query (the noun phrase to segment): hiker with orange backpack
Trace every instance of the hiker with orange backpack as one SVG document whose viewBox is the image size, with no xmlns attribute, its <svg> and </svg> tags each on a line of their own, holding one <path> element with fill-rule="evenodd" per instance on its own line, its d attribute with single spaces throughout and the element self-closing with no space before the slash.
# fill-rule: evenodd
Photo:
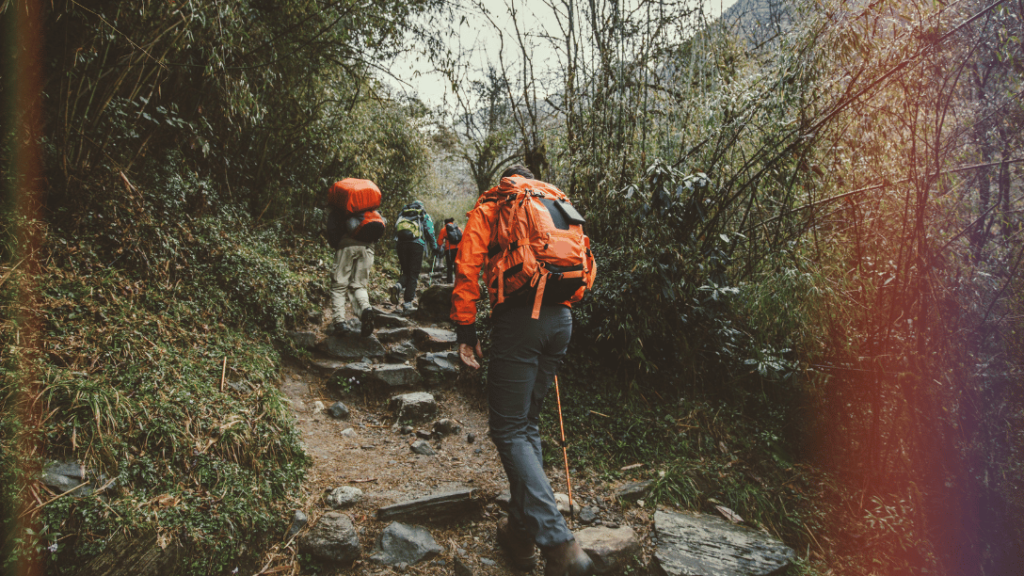
<svg viewBox="0 0 1024 576">
<path fill-rule="evenodd" d="M 445 263 L 446 275 L 446 283 L 451 284 L 453 281 L 453 272 L 455 260 L 458 252 L 458 246 L 462 238 L 462 231 L 454 221 L 454 218 L 445 218 L 443 226 L 438 236 L 438 248 L 443 251 Z"/>
<path fill-rule="evenodd" d="M 594 564 L 576 541 L 556 506 L 554 495 L 543 469 L 539 424 L 541 406 L 565 354 L 572 332 L 571 304 L 580 300 L 585 290 L 593 285 L 596 268 L 587 238 L 582 231 L 583 219 L 560 190 L 535 178 L 527 168 L 517 165 L 505 170 L 498 185 L 482 194 L 469 214 L 457 257 L 451 316 L 456 325 L 461 362 L 476 370 L 483 352 L 475 330 L 480 275 L 483 271 L 492 308 L 487 389 L 490 431 L 508 478 L 511 497 L 508 517 L 498 521 L 496 539 L 517 569 L 531 570 L 537 562 L 536 544 L 546 558 L 545 576 L 586 576 L 594 573 Z"/>
<path fill-rule="evenodd" d="M 343 334 L 347 329 L 344 322 L 346 295 L 351 301 L 353 309 L 361 324 L 360 335 L 366 337 L 373 333 L 374 325 L 374 311 L 370 304 L 367 289 L 369 274 L 374 262 L 373 246 L 384 234 L 386 222 L 377 210 L 381 202 L 381 192 L 375 184 L 368 180 L 347 178 L 334 183 L 328 190 L 328 203 L 330 207 L 327 220 L 326 234 L 329 245 L 335 250 L 335 258 L 331 278 L 332 334 Z"/>
</svg>

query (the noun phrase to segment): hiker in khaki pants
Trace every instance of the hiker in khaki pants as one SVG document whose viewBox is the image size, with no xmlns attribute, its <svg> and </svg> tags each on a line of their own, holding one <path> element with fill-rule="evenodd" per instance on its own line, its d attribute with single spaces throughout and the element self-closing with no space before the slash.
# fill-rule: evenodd
<svg viewBox="0 0 1024 576">
<path fill-rule="evenodd" d="M 370 305 L 368 292 L 369 274 L 374 262 L 374 251 L 372 243 L 362 242 L 344 235 L 341 210 L 332 210 L 328 216 L 327 227 L 327 238 L 329 243 L 335 250 L 335 260 L 331 276 L 332 334 L 342 334 L 346 329 L 344 325 L 346 296 L 350 298 L 354 312 L 361 322 L 361 336 L 366 337 L 372 334 L 374 326 L 374 311 Z"/>
</svg>

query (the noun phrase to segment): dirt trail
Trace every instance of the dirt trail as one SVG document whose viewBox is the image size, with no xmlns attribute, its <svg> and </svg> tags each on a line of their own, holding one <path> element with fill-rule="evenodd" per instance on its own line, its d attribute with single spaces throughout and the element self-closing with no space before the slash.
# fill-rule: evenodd
<svg viewBox="0 0 1024 576">
<path fill-rule="evenodd" d="M 424 390 L 433 394 L 438 404 L 437 416 L 414 427 L 428 431 L 435 420 L 447 417 L 461 423 L 461 432 L 429 441 L 437 455 L 426 456 L 413 453 L 410 446 L 417 436 L 403 434 L 393 426 L 395 417 L 388 410 L 388 394 L 342 393 L 326 384 L 324 375 L 312 367 L 295 364 L 285 368 L 280 388 L 292 405 L 304 445 L 312 462 L 303 491 L 305 500 L 295 505 L 309 516 L 308 530 L 325 511 L 332 510 L 323 500 L 331 490 L 340 486 L 355 486 L 365 493 L 361 502 L 340 511 L 350 516 L 358 530 L 363 557 L 350 568 L 339 570 L 328 569 L 322 574 L 403 574 L 447 575 L 455 573 L 456 559 L 475 575 L 523 575 L 509 566 L 494 539 L 494 525 L 503 513 L 495 500 L 508 486 L 496 450 L 487 435 L 486 403 L 483 394 L 471 384 L 442 387 L 427 385 L 392 393 Z M 485 501 L 483 512 L 454 523 L 425 525 L 444 552 L 432 560 L 420 562 L 401 571 L 370 560 L 383 530 L 390 522 L 377 521 L 376 514 L 380 507 L 462 488 L 472 488 Z M 624 512 L 614 501 L 607 486 L 593 486 L 582 476 L 573 478 L 575 499 L 582 504 L 600 506 L 603 520 L 632 526 L 644 544 L 644 558 L 649 556 L 647 513 L 635 508 Z M 293 545 L 270 555 L 265 573 L 292 564 L 280 574 L 311 573 L 298 568 Z M 327 407 L 340 399 L 352 412 L 348 419 L 336 419 L 314 407 L 317 400 Z M 565 492 L 564 472 L 556 469 L 547 470 L 556 492 Z M 341 432 L 350 427 L 356 433 L 348 438 Z M 574 531 L 584 527 L 577 522 L 569 522 Z M 531 574 L 544 573 L 540 565 Z"/>
</svg>

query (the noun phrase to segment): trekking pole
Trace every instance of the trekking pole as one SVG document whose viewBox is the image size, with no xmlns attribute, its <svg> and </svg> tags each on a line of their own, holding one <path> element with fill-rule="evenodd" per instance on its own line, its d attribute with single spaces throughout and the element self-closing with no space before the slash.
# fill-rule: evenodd
<svg viewBox="0 0 1024 576">
<path fill-rule="evenodd" d="M 569 501 L 570 518 L 573 518 L 573 500 L 567 453 L 567 447 L 560 398 L 560 394 L 557 375 L 554 375 L 554 381 L 556 392 L 556 397 L 561 433 L 561 443 L 563 451 L 563 456 L 565 464 L 566 479 Z"/>
</svg>

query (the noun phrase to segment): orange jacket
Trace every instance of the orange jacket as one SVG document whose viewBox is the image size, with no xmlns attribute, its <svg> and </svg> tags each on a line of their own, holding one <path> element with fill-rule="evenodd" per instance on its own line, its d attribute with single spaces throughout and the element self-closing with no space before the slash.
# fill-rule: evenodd
<svg viewBox="0 0 1024 576">
<path fill-rule="evenodd" d="M 447 240 L 448 234 L 447 225 L 443 225 L 441 228 L 441 232 L 438 235 L 437 240 L 437 244 L 438 248 L 449 250 L 454 250 L 458 249 L 461 245 L 461 243 L 453 246 L 449 244 Z"/>
<path fill-rule="evenodd" d="M 473 209 L 467 213 L 468 220 L 463 232 L 462 239 L 458 246 L 458 255 L 455 261 L 455 280 L 450 318 L 458 325 L 469 325 L 475 323 L 477 314 L 476 302 L 482 297 L 479 281 L 483 268 L 487 285 L 491 285 L 488 251 L 494 238 L 495 224 L 499 214 L 498 191 L 499 185 L 480 195 Z M 499 297 L 494 291 L 488 291 L 492 310 Z M 563 303 L 568 306 L 582 297 L 583 288 L 573 298 Z M 522 178 L 515 176 L 501 180 L 508 187 L 512 178 Z"/>
</svg>

